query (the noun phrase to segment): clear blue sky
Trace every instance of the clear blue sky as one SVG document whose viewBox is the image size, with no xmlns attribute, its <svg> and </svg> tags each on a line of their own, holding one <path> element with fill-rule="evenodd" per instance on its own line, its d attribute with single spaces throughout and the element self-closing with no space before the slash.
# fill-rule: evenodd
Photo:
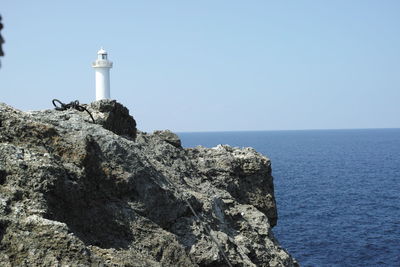
<svg viewBox="0 0 400 267">
<path fill-rule="evenodd" d="M 174 131 L 272 130 L 301 129 L 370 128 L 400 127 L 400 0 L 277 1 L 75 1 L 29 1 L 1 0 L 0 13 L 3 18 L 6 56 L 1 59 L 0 80 L 1 101 L 23 110 L 52 108 L 51 99 L 56 98 L 66 102 L 78 99 L 84 104 L 93 101 L 95 95 L 94 72 L 90 63 L 95 60 L 97 50 L 103 45 L 115 65 L 111 72 L 111 95 L 129 108 L 141 130 L 170 129 Z"/>
</svg>

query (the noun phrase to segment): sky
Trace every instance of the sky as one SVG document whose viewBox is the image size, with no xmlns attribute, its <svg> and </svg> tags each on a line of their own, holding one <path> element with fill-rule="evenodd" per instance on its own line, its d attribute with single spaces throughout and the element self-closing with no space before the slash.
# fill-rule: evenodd
<svg viewBox="0 0 400 267">
<path fill-rule="evenodd" d="M 91 103 L 95 97 L 95 75 L 91 64 L 96 58 L 98 48 L 104 47 L 114 65 L 111 71 L 111 97 L 126 106 L 134 117 L 140 130 L 150 132 L 157 129 L 168 129 L 179 132 L 323 129 L 374 128 L 400 128 L 400 0 L 275 1 L 204 0 L 200 1 L 91 1 L 1 0 L 0 10 L 4 26 L 3 31 L 5 57 L 1 58 L 0 81 L 0 101 L 22 110 L 39 110 L 53 108 L 51 100 L 57 98 L 64 102 L 78 100 L 82 103 Z"/>
</svg>

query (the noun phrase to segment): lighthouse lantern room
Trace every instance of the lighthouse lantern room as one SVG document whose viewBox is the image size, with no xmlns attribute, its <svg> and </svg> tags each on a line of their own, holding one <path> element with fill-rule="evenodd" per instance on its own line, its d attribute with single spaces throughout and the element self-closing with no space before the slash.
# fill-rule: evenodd
<svg viewBox="0 0 400 267">
<path fill-rule="evenodd" d="M 110 97 L 110 76 L 109 72 L 113 65 L 113 63 L 107 59 L 107 53 L 102 47 L 97 53 L 97 60 L 91 64 L 95 71 L 96 93 L 96 101 L 98 100 L 105 99 L 109 99 Z"/>
</svg>

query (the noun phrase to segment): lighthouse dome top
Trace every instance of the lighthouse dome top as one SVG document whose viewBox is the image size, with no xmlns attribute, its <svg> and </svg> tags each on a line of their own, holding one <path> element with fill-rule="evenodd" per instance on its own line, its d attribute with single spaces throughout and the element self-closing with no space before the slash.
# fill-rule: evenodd
<svg viewBox="0 0 400 267">
<path fill-rule="evenodd" d="M 105 51 L 102 47 L 97 53 L 98 55 L 107 54 L 106 49 Z"/>
<path fill-rule="evenodd" d="M 97 68 L 112 68 L 113 63 L 110 61 L 109 61 L 107 57 L 108 57 L 107 53 L 102 47 L 97 53 L 97 59 L 96 61 L 92 63 L 92 67 Z"/>
</svg>

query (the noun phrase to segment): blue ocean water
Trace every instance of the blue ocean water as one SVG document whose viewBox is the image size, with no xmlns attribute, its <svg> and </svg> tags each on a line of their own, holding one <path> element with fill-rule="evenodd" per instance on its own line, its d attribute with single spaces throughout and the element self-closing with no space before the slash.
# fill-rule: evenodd
<svg viewBox="0 0 400 267">
<path fill-rule="evenodd" d="M 220 144 L 243 147 L 251 146 L 271 159 L 275 186 L 275 191 L 278 208 L 278 224 L 273 230 L 281 245 L 285 248 L 304 266 L 400 266 L 400 129 L 365 129 L 361 130 L 335 130 L 232 132 L 196 133 L 179 133 L 184 147 L 193 147 L 199 145 L 210 147 Z"/>
</svg>

